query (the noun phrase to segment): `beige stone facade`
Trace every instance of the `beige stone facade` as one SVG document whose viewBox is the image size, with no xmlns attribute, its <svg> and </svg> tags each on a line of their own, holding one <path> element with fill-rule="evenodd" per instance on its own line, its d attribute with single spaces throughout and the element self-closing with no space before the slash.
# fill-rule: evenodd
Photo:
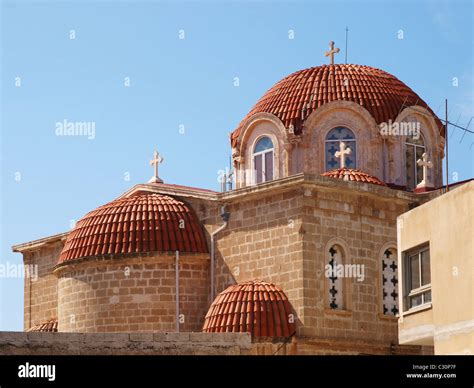
<svg viewBox="0 0 474 388">
<path fill-rule="evenodd" d="M 400 342 L 404 344 L 434 345 L 435 354 L 474 354 L 474 247 L 472 239 L 474 232 L 474 182 L 472 181 L 453 189 L 449 192 L 400 216 L 398 226 L 399 259 L 400 283 L 399 294 L 405 296 L 401 301 L 401 314 L 399 322 L 399 332 Z M 417 247 L 425 247 L 429 252 L 429 264 L 430 282 L 425 287 L 424 293 L 431 292 L 431 299 L 416 306 L 409 306 L 409 279 L 415 275 L 408 275 L 408 258 Z"/>
<path fill-rule="evenodd" d="M 230 216 L 228 225 L 216 238 L 216 294 L 233 283 L 253 279 L 260 279 L 277 284 L 285 291 L 294 310 L 300 353 L 389 354 L 398 343 L 397 318 L 383 314 L 381 290 L 381 255 L 388 246 L 396 249 L 396 218 L 410 207 L 420 196 L 375 185 L 345 182 L 319 176 L 299 174 L 294 176 L 225 193 L 201 194 L 190 189 L 151 185 L 139 185 L 123 195 L 129 195 L 138 190 L 158 191 L 187 201 L 195 210 L 208 236 L 221 225 L 220 210 L 223 205 Z M 175 330 L 175 255 L 170 253 L 95 258 L 59 266 L 54 259 L 37 255 L 38 262 L 47 259 L 44 264 L 49 267 L 51 278 L 57 283 L 57 310 L 60 332 L 167 332 Z M 185 316 L 179 331 L 201 331 L 206 311 L 210 304 L 209 255 L 180 256 L 180 313 Z M 344 249 L 345 263 L 364 265 L 364 279 L 344 278 L 344 309 L 336 310 L 329 309 L 327 296 L 328 282 L 325 272 L 328 250 L 333 243 Z M 430 351 L 414 347 L 409 352 Z M 328 341 L 341 347 L 323 346 Z M 57 241 L 56 253 L 59 254 L 61 242 Z"/>
<path fill-rule="evenodd" d="M 53 274 L 52 269 L 58 262 L 59 255 L 63 247 L 66 234 L 61 234 L 46 242 L 42 243 L 38 246 L 32 244 L 23 253 L 24 266 L 35 266 L 37 269 L 37 277 L 26 277 L 24 284 L 24 330 L 28 329 L 53 317 L 57 317 L 58 310 L 57 277 Z"/>
<path fill-rule="evenodd" d="M 147 255 L 141 254 L 125 258 L 99 258 L 89 259 L 82 263 L 74 263 L 56 268 L 55 273 L 58 277 L 58 330 L 64 332 L 166 332 L 176 330 L 176 266 L 174 254 L 160 254 L 156 253 Z M 179 277 L 179 301 L 180 331 L 200 331 L 208 306 L 209 256 L 200 254 L 184 254 L 179 257 L 178 273 Z"/>
<path fill-rule="evenodd" d="M 38 333 L 0 332 L 0 355 L 176 355 L 208 355 L 221 356 L 230 355 L 234 356 L 241 355 L 321 355 L 325 354 L 336 355 L 374 354 L 381 355 L 393 355 L 406 354 L 410 355 L 429 354 L 430 349 L 417 346 L 406 346 L 388 345 L 375 347 L 369 346 L 363 341 L 354 342 L 325 340 L 308 340 L 295 338 L 291 341 L 285 342 L 268 338 L 257 340 L 252 339 L 249 333 L 178 333 L 174 332 L 164 333 Z"/>
</svg>

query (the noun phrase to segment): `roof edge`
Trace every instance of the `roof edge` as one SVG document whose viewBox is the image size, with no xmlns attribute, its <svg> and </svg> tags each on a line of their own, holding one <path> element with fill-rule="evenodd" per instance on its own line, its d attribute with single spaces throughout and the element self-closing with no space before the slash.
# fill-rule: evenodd
<svg viewBox="0 0 474 388">
<path fill-rule="evenodd" d="M 15 252 L 23 253 L 23 252 L 38 248 L 45 245 L 53 243 L 59 241 L 66 240 L 66 239 L 70 232 L 65 232 L 38 239 L 23 243 L 17 244 L 12 246 L 12 251 Z"/>
<path fill-rule="evenodd" d="M 119 196 L 117 199 L 128 197 L 136 193 L 140 192 L 144 192 L 155 193 L 172 196 L 178 196 L 199 198 L 203 198 L 213 200 L 217 200 L 218 192 L 206 189 L 178 185 L 155 183 L 149 184 L 137 184 Z"/>
</svg>

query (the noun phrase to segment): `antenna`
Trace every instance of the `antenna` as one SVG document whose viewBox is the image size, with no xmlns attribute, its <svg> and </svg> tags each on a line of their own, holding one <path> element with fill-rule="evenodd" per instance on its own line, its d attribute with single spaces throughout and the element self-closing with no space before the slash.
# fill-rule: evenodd
<svg viewBox="0 0 474 388">
<path fill-rule="evenodd" d="M 347 55 L 348 39 L 348 32 L 349 30 L 347 26 L 346 25 L 345 33 L 346 31 L 345 38 L 345 64 L 347 64 Z"/>
<path fill-rule="evenodd" d="M 449 175 L 449 147 L 448 125 L 450 125 L 455 128 L 462 130 L 463 132 L 460 142 L 461 143 L 467 133 L 474 134 L 474 131 L 470 130 L 469 127 L 473 118 L 472 116 L 470 120 L 466 127 L 461 127 L 463 126 L 458 125 L 459 119 L 455 123 L 448 121 L 448 101 L 449 100 L 445 99 L 445 119 L 437 118 L 444 124 L 445 134 L 445 138 L 446 156 L 445 154 L 446 162 L 446 191 L 449 191 L 449 181 L 448 183 Z M 415 109 L 411 106 L 406 105 L 407 96 L 399 112 L 405 108 L 413 110 Z M 418 113 L 428 117 L 432 117 L 431 115 L 418 111 Z M 470 145 L 470 150 L 474 143 L 474 142 Z M 417 99 L 415 106 L 417 105 L 418 101 Z M 438 116 L 435 114 L 436 118 Z"/>
<path fill-rule="evenodd" d="M 469 133 L 474 134 L 474 131 L 473 131 L 468 128 L 471 121 L 472 121 L 472 117 L 467 127 L 463 127 L 452 122 L 449 122 L 449 125 Z M 400 109 L 400 112 L 404 109 L 406 108 L 411 110 L 415 110 L 412 106 L 406 105 L 407 104 L 403 103 Z M 417 113 L 423 115 L 427 117 L 433 117 L 432 115 L 417 111 Z M 446 121 L 447 120 L 439 118 L 435 113 L 435 115 L 442 123 L 446 123 Z"/>
<path fill-rule="evenodd" d="M 227 189 L 229 191 L 230 191 L 234 188 L 233 187 L 234 169 L 232 163 L 232 155 L 230 155 L 229 158 L 229 172 L 226 177 Z"/>
<path fill-rule="evenodd" d="M 449 151 L 448 142 L 448 123 L 449 125 L 448 116 L 448 101 L 449 100 L 445 99 L 445 136 L 446 156 L 446 192 L 450 191 L 449 190 L 449 171 L 448 173 L 449 166 L 449 156 L 448 149 Z"/>
</svg>

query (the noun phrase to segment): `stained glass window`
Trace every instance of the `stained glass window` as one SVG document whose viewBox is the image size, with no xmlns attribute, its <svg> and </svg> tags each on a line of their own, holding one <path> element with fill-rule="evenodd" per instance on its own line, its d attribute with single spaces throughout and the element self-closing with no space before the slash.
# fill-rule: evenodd
<svg viewBox="0 0 474 388">
<path fill-rule="evenodd" d="M 326 172 L 340 167 L 340 163 L 339 159 L 335 157 L 335 153 L 340 150 L 340 142 L 343 141 L 347 147 L 351 149 L 351 154 L 346 157 L 346 168 L 356 168 L 356 140 L 353 132 L 349 129 L 345 127 L 335 127 L 327 134 L 325 144 L 325 160 Z"/>
</svg>

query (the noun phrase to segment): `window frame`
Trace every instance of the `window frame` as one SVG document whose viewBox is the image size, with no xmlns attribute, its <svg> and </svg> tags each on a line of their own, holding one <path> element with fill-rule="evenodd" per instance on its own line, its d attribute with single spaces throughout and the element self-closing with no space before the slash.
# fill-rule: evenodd
<svg viewBox="0 0 474 388">
<path fill-rule="evenodd" d="M 408 137 L 405 138 L 405 174 L 407 182 L 407 188 L 409 187 L 408 176 L 408 172 L 406 167 L 407 159 L 406 161 L 408 151 L 408 147 L 413 147 L 414 163 L 414 176 L 415 180 L 413 188 L 413 191 L 421 181 L 418 181 L 418 167 L 422 168 L 422 167 L 418 166 L 417 161 L 418 159 L 416 155 L 417 155 L 417 148 L 421 148 L 423 150 L 422 154 L 427 152 L 427 148 L 426 143 L 424 137 L 420 131 L 420 138 L 423 144 L 424 145 L 421 145 L 410 142 Z"/>
<path fill-rule="evenodd" d="M 274 180 L 275 174 L 275 147 L 274 140 L 270 136 L 266 135 L 262 135 L 256 139 L 252 148 L 252 173 L 254 174 L 253 179 L 253 183 L 256 184 L 264 183 L 269 181 Z M 272 153 L 272 179 L 267 179 L 266 172 L 266 164 L 265 157 L 267 153 Z M 263 138 L 268 138 L 272 144 L 272 148 L 261 151 L 255 152 L 257 145 Z M 262 160 L 261 165 L 262 163 L 262 181 L 257 183 L 258 172 L 257 174 L 255 159 L 257 156 L 261 156 Z"/>
<path fill-rule="evenodd" d="M 327 144 L 333 142 L 333 143 L 337 142 L 338 146 L 341 141 L 345 143 L 348 148 L 351 148 L 351 151 L 355 152 L 354 162 L 354 166 L 349 168 L 357 169 L 357 138 L 354 131 L 349 127 L 345 125 L 338 125 L 333 127 L 327 132 L 325 136 L 324 147 L 324 171 L 327 172 L 333 170 L 334 168 L 328 169 L 327 163 L 328 165 L 327 153 L 326 148 Z M 338 128 L 344 128 L 350 131 L 353 135 L 353 139 L 340 139 L 332 140 L 328 139 L 329 133 Z M 354 147 L 351 147 L 347 142 L 354 143 Z M 335 168 L 341 168 L 339 164 L 339 166 Z"/>
<path fill-rule="evenodd" d="M 430 275 L 430 281 L 426 284 L 422 284 L 422 253 L 426 252 L 430 253 L 430 245 L 427 243 L 409 250 L 408 250 L 403 253 L 404 279 L 403 278 L 404 296 L 404 312 L 418 309 L 428 305 L 432 302 L 431 277 L 431 254 L 429 255 Z M 418 260 L 418 275 L 419 287 L 411 289 L 412 279 L 411 260 L 415 255 Z M 421 303 L 414 306 L 411 305 L 412 298 L 421 296 Z M 426 294 L 430 294 L 429 300 L 427 302 L 426 298 Z"/>
</svg>

